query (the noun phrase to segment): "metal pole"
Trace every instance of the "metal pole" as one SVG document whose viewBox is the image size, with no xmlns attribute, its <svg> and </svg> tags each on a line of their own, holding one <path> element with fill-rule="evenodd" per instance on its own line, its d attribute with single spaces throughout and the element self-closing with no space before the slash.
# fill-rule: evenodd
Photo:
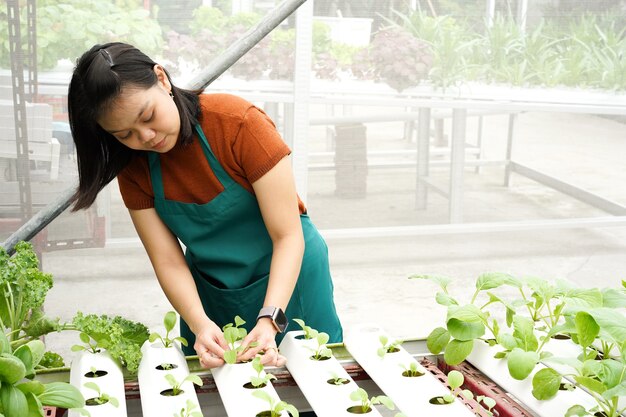
<svg viewBox="0 0 626 417">
<path fill-rule="evenodd" d="M 209 64 L 205 72 L 191 80 L 186 89 L 204 89 L 223 73 L 290 15 L 307 0 L 286 0 L 265 16 L 260 22 Z M 72 198 L 76 189 L 76 184 L 67 189 L 56 199 L 32 217 L 19 229 L 10 236 L 2 245 L 9 255 L 13 253 L 15 244 L 22 240 L 27 241 L 31 239 L 66 209 L 70 206 Z"/>
</svg>

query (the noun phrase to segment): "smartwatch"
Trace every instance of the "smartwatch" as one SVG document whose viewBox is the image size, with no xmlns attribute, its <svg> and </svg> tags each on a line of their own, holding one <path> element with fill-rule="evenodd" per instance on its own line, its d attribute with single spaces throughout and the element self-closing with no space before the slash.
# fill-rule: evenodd
<svg viewBox="0 0 626 417">
<path fill-rule="evenodd" d="M 257 322 L 260 318 L 264 318 L 266 317 L 271 319 L 273 324 L 276 329 L 278 333 L 284 333 L 288 325 L 287 318 L 284 313 L 280 308 L 272 306 L 267 306 L 262 308 L 261 309 L 257 317 Z"/>
</svg>

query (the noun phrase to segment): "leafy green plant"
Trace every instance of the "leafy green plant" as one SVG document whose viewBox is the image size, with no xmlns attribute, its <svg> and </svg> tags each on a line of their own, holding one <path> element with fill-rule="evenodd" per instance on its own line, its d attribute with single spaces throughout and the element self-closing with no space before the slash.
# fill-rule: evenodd
<svg viewBox="0 0 626 417">
<path fill-rule="evenodd" d="M 106 393 L 102 392 L 100 387 L 96 383 L 92 382 L 85 382 L 84 386 L 96 392 L 98 396 L 90 398 L 86 400 L 86 406 L 96 406 L 103 405 L 109 403 L 116 408 L 119 407 L 119 400 L 116 398 Z"/>
<path fill-rule="evenodd" d="M 449 393 L 442 396 L 434 397 L 430 400 L 430 403 L 435 404 L 449 404 L 453 403 L 455 398 L 460 392 L 460 388 L 464 381 L 464 376 L 459 371 L 453 370 L 448 373 L 447 378 L 450 389 Z"/>
<path fill-rule="evenodd" d="M 239 316 L 234 317 L 234 323 L 228 323 L 223 327 L 224 337 L 230 348 L 224 352 L 224 361 L 229 364 L 235 364 L 237 360 L 237 356 L 243 351 L 240 343 L 247 335 L 247 330 L 242 327 L 246 322 Z"/>
<path fill-rule="evenodd" d="M 174 328 L 176 324 L 177 319 L 177 315 L 174 311 L 170 311 L 165 314 L 163 322 L 166 332 L 165 336 L 163 336 L 158 333 L 154 332 L 150 334 L 149 339 L 151 343 L 155 342 L 156 340 L 160 340 L 163 346 L 167 348 L 174 346 L 174 342 L 179 342 L 184 346 L 188 346 L 188 342 L 183 336 L 178 336 L 170 339 L 170 333 Z"/>
<path fill-rule="evenodd" d="M 574 405 L 567 411 L 566 416 L 602 415 L 609 417 L 617 417 L 626 411 L 626 407 L 619 404 L 619 399 L 626 394 L 626 330 L 623 313 L 616 309 L 604 308 L 598 308 L 585 311 L 578 311 L 574 316 L 575 336 L 571 339 L 581 347 L 582 353 L 576 358 L 565 358 L 551 357 L 545 362 L 565 365 L 571 369 L 570 373 L 562 374 L 553 368 L 545 368 L 538 371 L 534 376 L 532 381 L 534 397 L 540 400 L 546 400 L 554 397 L 561 388 L 564 376 L 573 382 L 574 387 L 585 389 L 593 397 L 597 405 L 587 410 L 581 405 Z M 596 356 L 596 350 L 591 347 L 597 338 L 604 339 L 611 344 L 619 347 L 618 355 L 614 357 L 606 356 L 599 361 Z"/>
<path fill-rule="evenodd" d="M 284 401 L 278 401 L 265 391 L 263 390 L 256 390 L 252 392 L 252 395 L 268 403 L 269 407 L 269 410 L 257 414 L 257 416 L 262 417 L 280 417 L 282 412 L 286 411 L 293 417 L 299 417 L 299 413 L 297 409 L 292 405 Z"/>
<path fill-rule="evenodd" d="M 76 388 L 69 384 L 61 382 L 43 383 L 33 379 L 35 375 L 35 370 L 43 357 L 45 348 L 43 342 L 36 340 L 29 341 L 15 349 L 12 348 L 11 343 L 5 333 L 5 329 L 0 322 L 0 415 L 6 417 L 43 416 L 43 406 L 51 406 L 69 409 L 78 409 L 85 405 L 84 398 Z"/>
<path fill-rule="evenodd" d="M 261 388 L 266 386 L 271 380 L 275 380 L 276 378 L 275 376 L 269 373 L 264 373 L 264 368 L 261 362 L 261 358 L 258 356 L 253 359 L 252 364 L 253 369 L 258 373 L 255 375 L 251 376 L 250 384 L 255 388 Z"/>
<path fill-rule="evenodd" d="M 340 376 L 333 372 L 331 375 L 331 378 L 327 380 L 328 383 L 334 385 L 343 385 L 349 383 L 349 380 Z"/>
<path fill-rule="evenodd" d="M 380 335 L 379 340 L 381 347 L 378 348 L 377 351 L 378 356 L 382 358 L 388 353 L 394 353 L 400 351 L 399 347 L 402 342 L 397 340 L 390 342 L 386 335 Z"/>
<path fill-rule="evenodd" d="M 179 413 L 174 413 L 173 417 L 203 417 L 203 415 L 200 410 L 199 412 L 194 410 L 200 407 L 194 402 L 190 399 L 187 399 L 186 406 L 187 407 L 182 408 Z"/>
<path fill-rule="evenodd" d="M 79 336 L 82 343 L 84 344 L 80 345 L 72 345 L 71 350 L 75 352 L 82 351 L 86 351 L 92 353 L 97 353 L 101 351 L 98 347 L 98 342 L 93 339 L 86 333 L 80 331 Z"/>
<path fill-rule="evenodd" d="M 316 337 L 317 347 L 315 348 L 309 348 L 307 345 L 307 348 L 312 350 L 313 352 L 311 359 L 320 361 L 328 359 L 332 357 L 332 350 L 326 346 L 329 340 L 329 335 L 324 332 L 319 332 Z"/>
<path fill-rule="evenodd" d="M 173 374 L 166 374 L 165 378 L 171 388 L 162 392 L 161 394 L 171 396 L 177 396 L 183 393 L 181 387 L 185 382 L 189 381 L 196 385 L 202 387 L 203 383 L 201 379 L 198 375 L 192 374 L 187 375 L 182 381 L 178 381 Z"/>
<path fill-rule="evenodd" d="M 348 412 L 354 412 L 362 414 L 367 413 L 371 411 L 374 405 L 381 404 L 388 408 L 390 410 L 394 410 L 395 406 L 393 402 L 387 397 L 383 395 L 378 396 L 374 396 L 370 398 L 368 394 L 364 389 L 360 388 L 350 394 L 350 400 L 356 401 L 360 403 L 360 405 L 353 407 L 348 408 Z"/>
<path fill-rule="evenodd" d="M 408 377 L 419 377 L 424 375 L 424 373 L 423 368 L 422 368 L 415 362 L 410 362 L 409 366 L 403 365 L 405 364 L 400 364 L 400 365 L 404 370 L 402 373 L 403 376 Z"/>
<path fill-rule="evenodd" d="M 293 319 L 293 321 L 297 323 L 301 328 L 304 332 L 304 339 L 311 340 L 309 339 L 314 339 L 318 336 L 318 331 L 306 325 L 304 321 L 300 319 Z"/>
</svg>

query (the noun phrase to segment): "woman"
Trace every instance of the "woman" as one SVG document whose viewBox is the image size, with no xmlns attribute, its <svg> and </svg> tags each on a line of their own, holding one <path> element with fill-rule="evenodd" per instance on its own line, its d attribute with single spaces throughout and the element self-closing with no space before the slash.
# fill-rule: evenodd
<svg viewBox="0 0 626 417">
<path fill-rule="evenodd" d="M 203 94 L 174 87 L 167 71 L 133 46 L 121 43 L 95 45 L 79 58 L 70 83 L 68 96 L 69 120 L 77 151 L 79 178 L 74 210 L 90 207 L 101 189 L 117 176 L 123 199 L 165 294 L 181 317 L 181 335 L 187 338 L 205 368 L 221 366 L 227 345 L 221 329 L 238 315 L 245 319 L 248 332 L 239 360 L 248 360 L 263 351 L 263 364 L 283 364 L 276 345 L 287 322 L 299 317 L 312 327 L 328 333 L 332 342 L 342 341 L 342 330 L 335 308 L 326 245 L 310 220 L 296 192 L 289 157 L 290 151 L 280 137 L 273 123 L 261 110 L 242 99 L 227 94 Z M 183 253 L 179 240 L 186 247 Z"/>
</svg>

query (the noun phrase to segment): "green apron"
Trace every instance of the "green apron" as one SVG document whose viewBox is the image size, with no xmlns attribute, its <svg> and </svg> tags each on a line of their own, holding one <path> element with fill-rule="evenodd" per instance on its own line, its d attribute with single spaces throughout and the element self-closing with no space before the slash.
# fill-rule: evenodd
<svg viewBox="0 0 626 417">
<path fill-rule="evenodd" d="M 273 247 L 255 196 L 231 178 L 218 161 L 200 127 L 195 125 L 210 167 L 224 188 L 222 192 L 206 204 L 184 203 L 165 199 L 159 153 L 149 152 L 149 163 L 152 185 L 155 196 L 155 209 L 162 220 L 186 247 L 185 258 L 195 281 L 206 315 L 220 327 L 233 322 L 237 314 L 246 321 L 245 327 L 249 332 L 256 323 L 256 317 L 263 304 L 267 288 Z M 291 330 L 299 328 L 291 319 L 299 318 L 314 329 L 328 333 L 332 342 L 342 342 L 342 331 L 333 300 L 333 286 L 329 269 L 328 252 L 325 242 L 307 215 L 300 216 L 305 242 L 305 249 L 300 273 L 286 312 Z M 184 352 L 188 355 L 194 355 L 195 337 L 185 322 L 180 320 L 181 335 L 188 340 L 189 346 Z M 277 334 L 277 344 L 284 335 Z"/>
</svg>

